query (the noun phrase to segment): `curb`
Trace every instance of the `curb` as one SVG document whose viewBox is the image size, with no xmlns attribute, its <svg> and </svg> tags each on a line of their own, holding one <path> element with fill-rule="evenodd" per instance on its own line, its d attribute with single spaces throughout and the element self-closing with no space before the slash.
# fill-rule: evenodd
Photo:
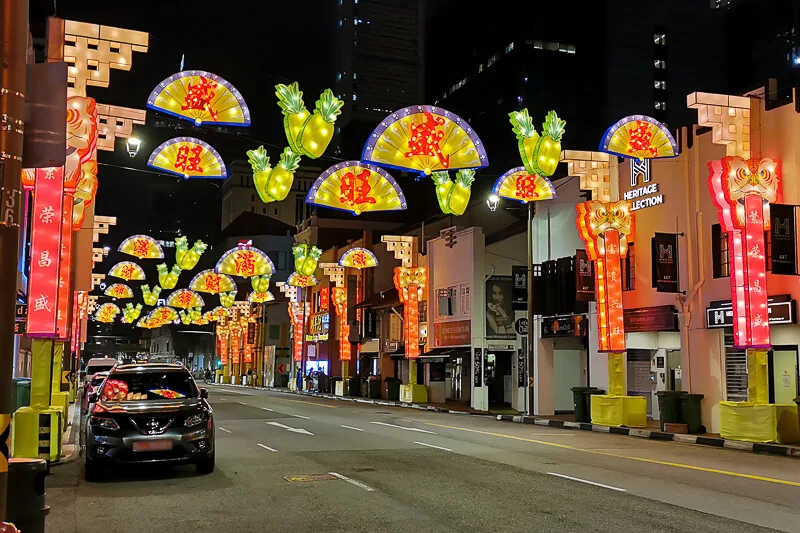
<svg viewBox="0 0 800 533">
<path fill-rule="evenodd" d="M 62 452 L 66 451 L 68 446 L 73 450 L 67 455 L 63 455 L 56 461 L 51 461 L 50 466 L 57 466 L 67 464 L 77 460 L 80 456 L 81 452 L 81 446 L 74 444 L 75 436 L 80 443 L 81 415 L 81 404 L 75 402 L 73 412 L 73 419 L 69 426 L 68 433 L 65 439 Z"/>
<path fill-rule="evenodd" d="M 764 443 L 756 443 L 713 437 L 671 433 L 633 428 L 609 426 L 586 423 L 571 422 L 526 416 L 497 415 L 496 420 L 502 421 L 545 426 L 554 428 L 582 430 L 643 438 L 653 440 L 670 441 L 690 444 L 694 444 L 757 453 L 762 453 L 787 457 L 800 458 L 800 447 L 787 445 Z"/>
</svg>

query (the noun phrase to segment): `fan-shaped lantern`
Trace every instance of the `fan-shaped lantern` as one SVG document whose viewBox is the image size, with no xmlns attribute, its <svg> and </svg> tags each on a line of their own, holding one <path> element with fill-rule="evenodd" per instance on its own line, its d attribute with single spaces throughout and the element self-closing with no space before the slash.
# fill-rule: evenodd
<svg viewBox="0 0 800 533">
<path fill-rule="evenodd" d="M 105 295 L 115 298 L 122 299 L 133 298 L 134 296 L 133 290 L 127 285 L 120 283 L 115 283 L 108 286 L 104 292 Z"/>
<path fill-rule="evenodd" d="M 197 293 L 188 289 L 181 289 L 171 293 L 166 302 L 166 305 L 170 307 L 174 307 L 182 309 L 188 309 L 198 307 L 203 307 L 205 303 L 202 297 Z"/>
<path fill-rule="evenodd" d="M 374 253 L 367 249 L 358 247 L 347 250 L 339 260 L 339 265 L 341 266 L 359 269 L 374 267 L 378 266 L 378 260 Z"/>
<path fill-rule="evenodd" d="M 109 323 L 113 322 L 115 318 L 120 312 L 120 308 L 116 305 L 112 303 L 105 303 L 99 307 L 95 314 L 95 319 L 99 322 L 105 323 Z"/>
<path fill-rule="evenodd" d="M 511 169 L 499 177 L 495 183 L 492 193 L 505 199 L 516 200 L 525 203 L 532 201 L 550 200 L 556 197 L 556 191 L 549 179 L 535 174 L 530 174 L 526 167 L 520 166 Z"/>
<path fill-rule="evenodd" d="M 159 259 L 164 257 L 164 253 L 162 248 L 159 243 L 152 238 L 146 235 L 134 235 L 124 240 L 120 245 L 118 249 L 119 252 L 134 256 L 140 259 Z"/>
<path fill-rule="evenodd" d="M 145 280 L 145 274 L 142 268 L 138 264 L 128 261 L 120 262 L 111 267 L 108 273 L 108 276 L 115 277 L 128 281 L 141 281 Z"/>
<path fill-rule="evenodd" d="M 147 316 L 148 320 L 152 321 L 161 325 L 173 322 L 179 318 L 177 312 L 173 308 L 165 306 L 154 308 Z"/>
<path fill-rule="evenodd" d="M 227 170 L 224 162 L 218 152 L 208 144 L 201 140 L 191 137 L 179 137 L 168 140 L 157 147 L 150 155 L 147 165 L 158 170 L 186 178 L 212 178 L 223 179 L 227 177 Z"/>
<path fill-rule="evenodd" d="M 307 204 L 316 205 L 350 212 L 356 216 L 364 212 L 404 210 L 408 207 L 402 190 L 392 176 L 377 166 L 359 161 L 345 161 L 332 166 L 322 173 L 309 190 L 306 199 Z"/>
<path fill-rule="evenodd" d="M 188 288 L 194 291 L 212 294 L 218 294 L 222 292 L 228 292 L 236 289 L 236 285 L 232 278 L 228 275 L 215 273 L 211 268 L 200 272 L 192 279 Z"/>
<path fill-rule="evenodd" d="M 160 82 L 148 97 L 147 107 L 192 122 L 196 125 L 209 124 L 224 126 L 250 126 L 250 112 L 242 96 L 236 88 L 226 80 L 215 74 L 203 71 L 181 71 Z"/>
<path fill-rule="evenodd" d="M 270 291 L 262 292 L 257 292 L 253 291 L 248 294 L 248 301 L 252 303 L 261 303 L 268 302 L 276 300 L 273 295 Z"/>
<path fill-rule="evenodd" d="M 678 153 L 678 147 L 674 138 L 664 125 L 652 117 L 641 115 L 631 115 L 623 118 L 609 128 L 605 133 L 600 144 L 600 150 L 606 152 L 626 158 L 647 159 L 676 157 Z"/>
<path fill-rule="evenodd" d="M 302 275 L 297 272 L 293 272 L 289 277 L 286 282 L 289 286 L 298 287 L 307 287 L 316 286 L 318 282 L 317 278 L 313 275 Z"/>
<path fill-rule="evenodd" d="M 248 243 L 242 243 L 239 246 L 228 251 L 220 258 L 215 268 L 215 272 L 225 274 L 247 278 L 252 276 L 273 275 L 275 271 L 274 265 L 269 257 L 262 251 L 253 247 Z"/>
</svg>

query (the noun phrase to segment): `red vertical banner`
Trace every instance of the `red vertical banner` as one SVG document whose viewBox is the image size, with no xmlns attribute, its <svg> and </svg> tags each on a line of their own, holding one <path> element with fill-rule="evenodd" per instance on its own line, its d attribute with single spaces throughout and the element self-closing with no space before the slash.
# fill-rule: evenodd
<svg viewBox="0 0 800 533">
<path fill-rule="evenodd" d="M 750 340 L 749 346 L 757 348 L 770 348 L 769 324 L 766 279 L 766 266 L 764 229 L 770 225 L 764 221 L 763 199 L 759 196 L 754 194 L 749 194 L 744 197 L 745 217 L 744 246 L 746 269 L 746 280 L 749 315 L 747 323 Z"/>
<path fill-rule="evenodd" d="M 331 297 L 339 324 L 339 353 L 341 361 L 349 361 L 351 358 L 351 346 L 349 342 L 350 325 L 347 321 L 347 289 L 335 286 L 332 290 Z"/>
<path fill-rule="evenodd" d="M 249 344 L 247 344 L 244 348 L 244 363 L 251 363 L 253 362 L 252 353 L 253 346 Z"/>
<path fill-rule="evenodd" d="M 230 338 L 231 352 L 232 364 L 240 364 L 240 350 L 241 330 L 238 324 L 235 329 L 231 327 Z"/>
<path fill-rule="evenodd" d="M 609 329 L 607 288 L 606 283 L 607 279 L 606 264 L 604 256 L 598 255 L 595 267 L 595 293 L 597 309 L 598 331 L 598 351 L 605 352 L 609 350 L 609 340 L 608 333 Z"/>
<path fill-rule="evenodd" d="M 81 334 L 81 328 L 82 320 L 84 317 L 84 307 L 87 303 L 88 297 L 88 291 L 74 291 L 72 315 L 71 348 L 71 352 L 74 354 L 78 354 L 80 350 Z"/>
<path fill-rule="evenodd" d="M 294 362 L 301 362 L 303 353 L 304 318 L 306 321 L 309 314 L 310 304 L 306 303 L 305 305 L 295 302 L 288 303 L 288 311 L 292 326 L 293 345 L 292 352 Z M 306 313 L 303 312 L 304 306 Z"/>
<path fill-rule="evenodd" d="M 70 341 L 70 333 L 71 319 L 70 321 L 72 286 L 72 255 L 73 233 L 72 228 L 73 206 L 73 195 L 67 191 L 64 195 L 62 210 L 61 243 L 59 262 L 59 281 L 56 325 L 57 339 L 65 341 Z"/>
<path fill-rule="evenodd" d="M 58 336 L 57 325 L 59 286 L 59 274 L 64 194 L 64 167 L 35 169 L 35 188 L 31 224 L 32 228 L 31 245 L 31 262 L 28 295 L 29 299 L 28 314 L 28 327 L 27 334 L 32 337 L 43 337 L 54 338 Z"/>
<path fill-rule="evenodd" d="M 608 230 L 604 234 L 605 244 L 606 297 L 608 301 L 606 306 L 608 329 L 608 350 L 614 352 L 620 352 L 626 349 L 622 300 L 622 283 L 620 239 L 618 231 Z"/>
<path fill-rule="evenodd" d="M 419 296 L 417 287 L 413 286 L 409 288 L 407 300 L 404 303 L 405 336 L 406 342 L 405 348 L 407 357 L 411 359 L 419 357 L 420 353 L 419 344 Z"/>
</svg>

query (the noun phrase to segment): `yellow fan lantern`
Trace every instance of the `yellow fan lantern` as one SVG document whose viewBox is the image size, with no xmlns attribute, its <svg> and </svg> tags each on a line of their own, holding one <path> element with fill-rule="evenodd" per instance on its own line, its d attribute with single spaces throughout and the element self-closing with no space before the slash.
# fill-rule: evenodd
<svg viewBox="0 0 800 533">
<path fill-rule="evenodd" d="M 225 274 L 217 274 L 211 268 L 200 272 L 190 281 L 189 288 L 194 291 L 212 294 L 218 294 L 222 292 L 228 292 L 236 289 L 236 285 L 232 278 Z"/>
<path fill-rule="evenodd" d="M 141 317 L 137 322 L 135 327 L 150 329 L 162 326 L 157 320 L 152 319 L 148 316 L 144 316 L 146 317 Z"/>
<path fill-rule="evenodd" d="M 164 253 L 162 247 L 153 238 L 146 235 L 134 235 L 124 240 L 120 245 L 118 249 L 119 252 L 134 256 L 140 259 L 159 259 L 164 257 Z"/>
<path fill-rule="evenodd" d="M 453 113 L 438 107 L 425 105 L 417 105 L 398 110 L 385 118 L 369 137 L 362 153 L 362 160 L 383 166 L 422 173 L 429 175 L 433 172 L 471 168 L 486 167 L 489 163 L 483 144 L 478 136 L 465 120 Z"/>
<path fill-rule="evenodd" d="M 623 118 L 609 128 L 605 133 L 600 144 L 601 151 L 627 158 L 632 158 L 641 160 L 645 159 L 677 157 L 678 153 L 677 143 L 674 138 L 664 125 L 652 117 L 641 115 L 632 115 Z"/>
<path fill-rule="evenodd" d="M 307 287 L 316 286 L 318 283 L 317 278 L 313 275 L 302 275 L 297 272 L 293 272 L 288 278 L 286 283 L 290 286 L 297 287 Z"/>
<path fill-rule="evenodd" d="M 121 299 L 133 298 L 134 296 L 133 290 L 127 285 L 120 283 L 115 283 L 110 285 L 105 289 L 104 294 L 111 297 Z"/>
<path fill-rule="evenodd" d="M 151 290 L 149 285 L 146 284 L 141 286 L 141 289 L 144 303 L 149 306 L 153 306 L 157 305 L 157 302 L 162 289 L 160 286 L 156 286 Z"/>
<path fill-rule="evenodd" d="M 203 307 L 205 303 L 202 297 L 197 293 L 188 289 L 181 289 L 174 292 L 167 298 L 166 305 L 170 307 L 174 307 L 182 309 L 188 309 L 198 307 Z"/>
<path fill-rule="evenodd" d="M 225 179 L 227 175 L 227 169 L 223 160 L 217 151 L 204 141 L 191 137 L 179 137 L 168 140 L 157 147 L 150 155 L 147 165 L 160 171 L 186 178 L 208 178 Z"/>
<path fill-rule="evenodd" d="M 232 126 L 249 127 L 251 122 L 249 110 L 242 96 L 236 88 L 220 76 L 204 71 L 181 71 L 160 82 L 148 97 L 147 107 L 194 123 L 199 126 L 205 123 L 222 126 Z"/>
<path fill-rule="evenodd" d="M 364 248 L 356 247 L 348 250 L 343 254 L 339 261 L 339 266 L 354 268 L 359 270 L 364 268 L 377 267 L 379 263 L 377 258 L 373 252 Z"/>
<path fill-rule="evenodd" d="M 519 166 L 511 169 L 499 177 L 493 188 L 492 194 L 511 200 L 515 200 L 525 203 L 532 201 L 549 200 L 556 197 L 556 191 L 549 179 L 535 174 L 531 175 L 525 166 Z"/>
<path fill-rule="evenodd" d="M 219 320 L 221 318 L 227 318 L 230 314 L 229 310 L 222 306 L 218 306 L 204 314 L 203 316 L 213 321 Z"/>
<path fill-rule="evenodd" d="M 145 280 L 145 274 L 142 268 L 138 264 L 127 261 L 116 263 L 109 271 L 107 276 L 116 277 L 128 281 L 141 281 Z"/>
<path fill-rule="evenodd" d="M 118 306 L 112 303 L 105 303 L 98 308 L 95 315 L 95 319 L 99 322 L 106 323 L 110 323 L 114 321 L 116 315 L 120 313 L 120 310 Z"/>
<path fill-rule="evenodd" d="M 407 204 L 403 192 L 393 177 L 380 167 L 359 161 L 345 161 L 332 166 L 322 173 L 309 190 L 305 203 L 346 211 L 358 215 L 364 212 L 406 210 Z"/>
<path fill-rule="evenodd" d="M 172 307 L 162 306 L 152 310 L 147 316 L 148 321 L 152 321 L 161 325 L 173 322 L 179 318 L 177 312 Z"/>
<path fill-rule="evenodd" d="M 344 103 L 334 96 L 330 89 L 326 89 L 320 96 L 313 113 L 309 113 L 302 98 L 303 94 L 299 89 L 298 82 L 287 85 L 281 84 L 275 86 L 278 99 L 278 104 L 284 115 L 284 127 L 289 145 L 293 151 L 311 158 L 318 158 L 323 154 L 332 139 L 335 129 L 334 125 Z"/>
<path fill-rule="evenodd" d="M 273 295 L 270 291 L 262 292 L 257 292 L 253 291 L 248 294 L 248 301 L 252 303 L 261 303 L 268 302 L 276 300 Z"/>
<path fill-rule="evenodd" d="M 219 260 L 214 270 L 217 273 L 225 274 L 247 278 L 254 276 L 271 275 L 276 271 L 270 258 L 262 251 L 253 247 L 248 241 L 226 252 Z"/>
</svg>

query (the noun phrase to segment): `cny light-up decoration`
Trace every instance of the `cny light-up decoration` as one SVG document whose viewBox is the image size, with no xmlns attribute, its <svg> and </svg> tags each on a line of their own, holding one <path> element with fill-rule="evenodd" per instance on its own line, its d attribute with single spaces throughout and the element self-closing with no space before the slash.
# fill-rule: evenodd
<svg viewBox="0 0 800 533">
<path fill-rule="evenodd" d="M 747 159 L 737 156 L 730 156 L 709 162 L 709 187 L 713 201 L 718 210 L 721 227 L 727 233 L 730 262 L 731 289 L 734 319 L 734 346 L 741 348 L 770 348 L 769 316 L 767 295 L 765 233 L 770 227 L 769 204 L 777 201 L 781 186 L 780 165 L 772 159 Z"/>
<path fill-rule="evenodd" d="M 320 287 L 319 292 L 319 309 L 321 312 L 325 312 L 329 311 L 330 291 L 329 287 Z"/>
<path fill-rule="evenodd" d="M 338 318 L 339 326 L 339 350 L 340 360 L 345 361 L 351 360 L 351 345 L 349 341 L 350 327 L 347 318 L 347 290 L 343 287 L 333 287 L 331 290 L 331 302 Z"/>
<path fill-rule="evenodd" d="M 162 247 L 153 238 L 146 235 L 134 235 L 124 240 L 120 245 L 118 249 L 119 252 L 134 256 L 140 259 L 160 259 L 164 257 L 164 253 Z"/>
<path fill-rule="evenodd" d="M 229 330 L 227 326 L 217 325 L 216 327 L 217 349 L 217 354 L 222 366 L 227 366 L 229 361 L 228 350 L 229 352 Z"/>
<path fill-rule="evenodd" d="M 218 152 L 212 147 L 203 141 L 192 137 L 179 137 L 167 141 L 158 146 L 150 155 L 147 165 L 158 170 L 186 178 L 210 178 L 225 179 L 227 175 L 227 169 L 224 162 Z"/>
<path fill-rule="evenodd" d="M 225 274 L 216 274 L 213 270 L 209 269 L 200 272 L 192 279 L 189 285 L 189 289 L 199 292 L 214 294 L 236 290 L 236 285 L 232 278 Z"/>
<path fill-rule="evenodd" d="M 535 174 L 531 174 L 524 166 L 513 168 L 501 175 L 495 183 L 492 193 L 500 197 L 525 203 L 532 201 L 550 200 L 556 198 L 556 191 L 549 179 Z"/>
<path fill-rule="evenodd" d="M 269 257 L 262 251 L 253 247 L 248 243 L 240 243 L 238 247 L 232 249 L 223 254 L 217 263 L 214 272 L 247 278 L 254 276 L 269 275 L 273 275 L 275 271 L 274 265 Z"/>
<path fill-rule="evenodd" d="M 81 338 L 81 326 L 82 322 L 88 315 L 88 291 L 74 291 L 72 322 L 71 354 L 78 354 L 80 350 Z"/>
<path fill-rule="evenodd" d="M 142 304 L 136 304 L 135 307 L 132 303 L 128 303 L 122 311 L 123 315 L 123 322 L 131 324 L 138 320 L 140 316 L 143 307 Z"/>
<path fill-rule="evenodd" d="M 601 140 L 600 147 L 601 151 L 627 158 L 645 159 L 677 157 L 678 153 L 677 143 L 665 126 L 654 118 L 642 115 L 634 115 L 622 118 L 608 129 Z"/>
<path fill-rule="evenodd" d="M 303 243 L 294 246 L 292 249 L 294 260 L 295 269 L 298 274 L 302 276 L 313 276 L 316 271 L 318 265 L 318 261 L 322 254 L 322 250 L 315 246 L 309 247 L 307 244 Z"/>
<path fill-rule="evenodd" d="M 579 235 L 584 242 L 589 259 L 595 261 L 595 287 L 597 307 L 599 344 L 598 352 L 621 352 L 625 350 L 625 338 L 622 299 L 622 282 L 621 261 L 627 254 L 628 241 L 633 238 L 633 216 L 631 212 L 631 203 L 627 201 L 611 202 L 590 201 L 577 204 L 577 227 Z"/>
<path fill-rule="evenodd" d="M 288 302 L 288 311 L 292 327 L 293 346 L 292 351 L 293 357 L 293 361 L 298 362 L 302 362 L 303 346 L 304 322 L 310 314 L 310 304 L 306 303 L 304 304 L 296 302 Z"/>
<path fill-rule="evenodd" d="M 72 282 L 73 226 L 72 228 L 74 203 L 73 195 L 65 187 L 60 222 L 60 237 L 59 272 L 56 308 L 56 324 L 57 340 L 64 341 L 69 340 L 69 333 L 71 324 L 70 315 L 72 309 L 70 299 L 72 295 Z"/>
<path fill-rule="evenodd" d="M 134 296 L 133 290 L 127 285 L 120 283 L 114 283 L 116 284 L 109 285 L 104 292 L 105 296 L 110 296 L 114 298 L 123 299 L 133 298 Z"/>
<path fill-rule="evenodd" d="M 305 106 L 298 84 L 295 82 L 289 85 L 279 84 L 275 87 L 279 105 L 284 115 L 284 127 L 289 144 L 294 153 L 299 153 L 311 158 L 318 158 L 324 153 L 334 134 L 334 125 L 344 103 L 334 96 L 330 89 L 325 89 L 317 101 L 313 113 L 309 113 Z"/>
<path fill-rule="evenodd" d="M 242 96 L 236 88 L 226 80 L 215 74 L 203 71 L 183 71 L 172 75 L 158 84 L 148 97 L 147 107 L 191 122 L 198 126 L 205 123 L 221 126 L 250 126 L 250 112 Z"/>
<path fill-rule="evenodd" d="M 287 146 L 280 157 L 279 163 L 273 168 L 269 163 L 269 157 L 264 147 L 260 145 L 259 149 L 247 151 L 248 161 L 251 165 L 253 172 L 254 185 L 261 200 L 265 203 L 285 200 L 292 188 L 294 174 L 299 166 L 300 155 Z"/>
<path fill-rule="evenodd" d="M 406 354 L 409 359 L 416 358 L 420 356 L 419 341 L 419 316 L 418 305 L 427 284 L 427 267 L 409 267 L 401 266 L 395 268 L 393 277 L 394 285 L 398 292 L 400 300 L 404 305 L 404 337 Z"/>
<path fill-rule="evenodd" d="M 221 319 L 223 319 L 230 316 L 230 310 L 221 306 L 218 306 L 204 314 L 203 316 L 211 321 L 215 321 Z"/>
<path fill-rule="evenodd" d="M 355 247 L 346 251 L 339 260 L 339 266 L 354 268 L 359 270 L 365 268 L 377 267 L 379 263 L 377 258 L 373 252 L 364 248 Z"/>
<path fill-rule="evenodd" d="M 188 238 L 184 236 L 175 239 L 175 253 L 177 266 L 186 271 L 191 270 L 196 266 L 202 254 L 204 253 L 208 246 L 200 240 L 195 241 L 194 245 L 190 249 L 188 246 Z"/>
<path fill-rule="evenodd" d="M 181 309 L 186 309 L 198 307 L 203 307 L 205 303 L 202 297 L 197 293 L 188 289 L 181 289 L 171 293 L 166 302 L 166 305 L 170 307 L 175 307 Z"/>
<path fill-rule="evenodd" d="M 120 310 L 118 306 L 112 303 L 105 303 L 98 308 L 95 315 L 95 320 L 99 322 L 105 323 L 109 323 L 113 322 L 115 318 L 120 312 Z"/>
<path fill-rule="evenodd" d="M 229 326 L 230 335 L 229 340 L 231 359 L 232 364 L 239 364 L 241 359 L 240 354 L 241 349 L 242 329 L 238 323 L 232 322 Z"/>
<path fill-rule="evenodd" d="M 219 297 L 221 306 L 226 309 L 230 308 L 234 305 L 236 296 L 238 291 L 236 290 L 223 293 L 219 293 Z"/>
<path fill-rule="evenodd" d="M 270 275 L 265 275 L 261 276 L 254 276 L 250 278 L 252 288 L 254 292 L 259 293 L 266 293 L 269 288 L 271 277 Z"/>
<path fill-rule="evenodd" d="M 86 210 L 94 201 L 98 185 L 97 174 L 98 110 L 94 99 L 83 96 L 70 96 L 67 101 L 67 137 L 66 141 L 67 155 L 65 166 L 65 191 L 68 195 L 72 195 L 72 231 L 77 231 L 81 228 L 85 218 Z"/>
<path fill-rule="evenodd" d="M 147 316 L 149 321 L 163 325 L 176 321 L 179 317 L 175 309 L 165 306 L 154 308 Z"/>
<path fill-rule="evenodd" d="M 510 121 L 518 141 L 518 148 L 523 164 L 529 173 L 545 177 L 552 176 L 555 171 L 560 160 L 561 152 L 561 142 L 565 129 L 566 122 L 558 117 L 555 111 L 549 111 L 543 124 L 541 134 L 537 132 L 527 109 L 509 113 Z"/>
<path fill-rule="evenodd" d="M 144 303 L 149 306 L 153 306 L 157 305 L 158 298 L 162 290 L 160 286 L 155 286 L 151 291 L 150 286 L 146 284 L 141 286 L 141 289 Z"/>
<path fill-rule="evenodd" d="M 127 261 L 116 263 L 109 271 L 107 276 L 116 277 L 128 281 L 145 281 L 145 274 L 142 268 L 138 264 Z"/>
<path fill-rule="evenodd" d="M 286 282 L 289 286 L 304 288 L 315 286 L 319 283 L 317 279 L 314 275 L 302 275 L 297 272 L 293 272 L 288 278 Z"/>
<path fill-rule="evenodd" d="M 309 190 L 306 199 L 306 203 L 346 211 L 358 215 L 365 212 L 403 210 L 408 207 L 402 190 L 392 176 L 379 167 L 359 161 L 344 161 L 330 167 L 322 173 Z"/>
<path fill-rule="evenodd" d="M 169 271 L 166 263 L 161 264 L 157 265 L 158 278 L 160 286 L 164 289 L 174 289 L 177 284 L 182 269 L 178 265 L 174 265 Z"/>
<path fill-rule="evenodd" d="M 178 312 L 180 320 L 183 325 L 190 325 L 198 319 L 202 318 L 202 314 L 199 308 L 194 309 L 190 309 L 185 311 L 182 310 Z"/>
<path fill-rule="evenodd" d="M 458 216 L 463 215 L 468 205 L 471 195 L 471 188 L 475 174 L 474 170 L 468 169 L 462 169 L 457 172 L 455 183 L 450 177 L 448 172 L 444 171 L 434 172 L 432 175 L 435 185 L 436 196 L 443 214 L 453 214 Z"/>
<path fill-rule="evenodd" d="M 192 321 L 192 324 L 195 325 L 202 326 L 207 325 L 211 322 L 209 320 L 202 316 L 201 317 Z"/>
<path fill-rule="evenodd" d="M 263 292 L 259 292 L 253 291 L 248 294 L 247 300 L 251 303 L 261 303 L 268 302 L 276 300 L 274 296 L 270 291 Z"/>
<path fill-rule="evenodd" d="M 429 175 L 433 172 L 471 168 L 486 167 L 489 163 L 484 147 L 478 136 L 465 120 L 451 112 L 434 106 L 421 105 L 406 107 L 395 112 L 385 118 L 369 137 L 362 154 L 362 160 L 387 167 L 409 170 Z"/>
</svg>

